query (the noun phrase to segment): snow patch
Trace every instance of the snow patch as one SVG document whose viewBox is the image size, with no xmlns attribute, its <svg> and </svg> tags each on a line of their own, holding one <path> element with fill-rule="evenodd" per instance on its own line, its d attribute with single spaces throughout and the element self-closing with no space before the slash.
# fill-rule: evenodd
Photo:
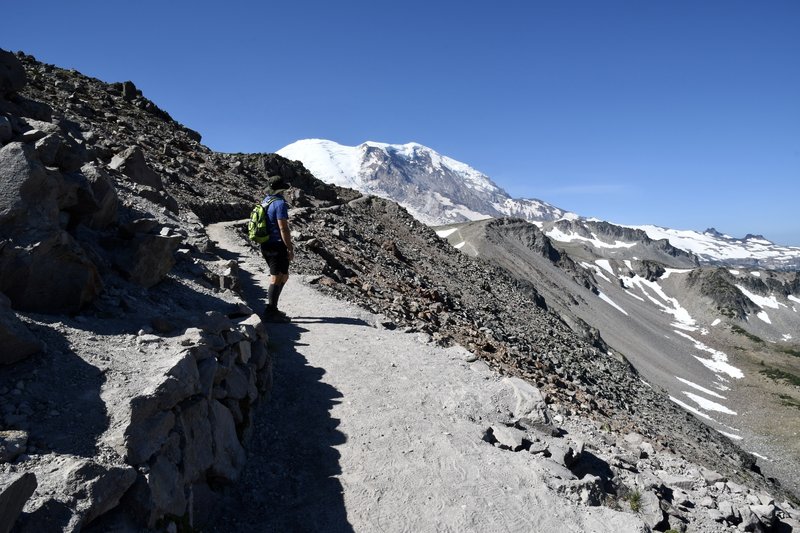
<svg viewBox="0 0 800 533">
<path fill-rule="evenodd" d="M 740 272 L 738 270 L 730 269 L 729 272 L 734 275 L 739 275 Z"/>
<path fill-rule="evenodd" d="M 631 286 L 638 286 L 642 292 L 646 297 L 663 311 L 672 315 L 675 319 L 673 326 L 692 331 L 696 330 L 696 322 L 691 316 L 686 309 L 681 306 L 677 299 L 671 297 L 666 294 L 658 283 L 654 281 L 649 281 L 637 275 L 630 280 Z M 645 287 L 657 295 L 662 301 L 656 300 L 645 288 Z"/>
<path fill-rule="evenodd" d="M 740 436 L 719 430 L 717 430 L 718 432 L 727 437 L 733 440 L 741 440 L 744 438 Z"/>
<path fill-rule="evenodd" d="M 725 399 L 727 398 L 717 393 L 703 387 L 690 381 L 680 377 L 676 377 L 676 379 L 687 385 L 700 391 L 708 395 L 716 397 L 721 399 Z"/>
<path fill-rule="evenodd" d="M 454 248 L 459 249 L 463 248 L 465 246 L 466 242 L 467 241 L 461 241 L 461 242 L 454 245 Z"/>
<path fill-rule="evenodd" d="M 440 238 L 446 238 L 457 231 L 458 231 L 458 228 L 449 228 L 451 229 L 437 230 L 436 233 Z"/>
<path fill-rule="evenodd" d="M 621 307 L 612 300 L 606 295 L 602 292 L 599 292 L 598 296 L 603 300 L 605 301 L 625 315 L 628 316 L 628 313 Z"/>
<path fill-rule="evenodd" d="M 800 303 L 800 298 L 798 298 L 793 295 L 789 295 L 788 298 L 788 299 L 797 303 Z"/>
<path fill-rule="evenodd" d="M 691 269 L 681 269 L 667 268 L 663 274 L 661 275 L 660 279 L 667 279 L 671 276 L 670 275 L 674 273 L 679 274 L 683 274 L 689 272 L 691 272 Z"/>
<path fill-rule="evenodd" d="M 722 373 L 736 379 L 740 379 L 744 377 L 743 371 L 729 364 L 727 354 L 709 347 L 685 333 L 678 330 L 673 331 L 694 343 L 695 349 L 711 354 L 711 359 L 707 359 L 698 356 L 694 356 L 699 362 L 711 370 L 716 373 Z"/>
<path fill-rule="evenodd" d="M 612 283 L 611 279 L 608 278 L 598 266 L 593 264 L 584 262 L 580 262 L 579 264 L 586 269 L 590 270 L 596 274 L 600 278 L 610 283 Z"/>
<path fill-rule="evenodd" d="M 711 325 L 712 327 L 716 326 L 721 323 L 721 319 L 718 318 L 714 320 Z"/>
<path fill-rule="evenodd" d="M 753 271 L 754 272 L 750 272 L 750 274 L 756 277 L 761 277 L 761 272 Z"/>
<path fill-rule="evenodd" d="M 668 396 L 672 401 L 684 409 L 700 417 L 713 422 L 717 423 L 718 422 L 708 415 L 686 403 L 672 396 Z"/>
<path fill-rule="evenodd" d="M 612 268 L 608 259 L 599 259 L 594 262 L 599 266 L 608 272 L 612 275 L 614 275 L 615 274 L 613 268 Z"/>
<path fill-rule="evenodd" d="M 768 324 L 772 324 L 768 314 L 764 311 L 760 311 L 756 316 L 763 321 Z"/>
<path fill-rule="evenodd" d="M 783 334 L 782 336 L 782 340 L 786 342 L 790 341 L 793 338 L 791 334 Z"/>
<path fill-rule="evenodd" d="M 737 289 L 739 289 L 743 294 L 757 305 L 762 308 L 767 307 L 775 309 L 779 309 L 780 304 L 775 296 L 765 297 L 751 292 L 743 286 L 739 285 L 736 285 Z"/>
<path fill-rule="evenodd" d="M 682 393 L 691 399 L 703 409 L 709 411 L 714 411 L 736 416 L 737 413 L 723 405 L 712 401 L 690 392 L 682 391 Z"/>
</svg>

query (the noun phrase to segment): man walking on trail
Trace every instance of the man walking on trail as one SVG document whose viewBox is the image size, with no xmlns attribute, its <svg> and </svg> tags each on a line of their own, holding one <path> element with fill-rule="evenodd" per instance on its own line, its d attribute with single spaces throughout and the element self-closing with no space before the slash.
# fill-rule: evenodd
<svg viewBox="0 0 800 533">
<path fill-rule="evenodd" d="M 288 280 L 289 276 L 288 272 L 289 264 L 294 258 L 294 252 L 288 222 L 288 206 L 282 194 L 291 187 L 279 176 L 269 176 L 267 180 L 266 196 L 262 202 L 265 209 L 269 228 L 269 239 L 261 245 L 261 251 L 270 268 L 270 284 L 268 290 L 268 304 L 265 310 L 263 319 L 268 322 L 290 322 L 289 317 L 278 309 L 278 301 L 284 286 Z"/>
</svg>

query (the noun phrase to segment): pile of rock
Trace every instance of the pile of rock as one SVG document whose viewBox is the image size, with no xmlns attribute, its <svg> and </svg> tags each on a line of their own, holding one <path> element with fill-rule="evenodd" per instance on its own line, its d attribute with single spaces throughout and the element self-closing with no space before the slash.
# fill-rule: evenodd
<svg viewBox="0 0 800 533">
<path fill-rule="evenodd" d="M 252 409 L 255 402 L 271 387 L 271 364 L 266 348 L 267 335 L 259 317 L 241 303 L 227 315 L 216 311 L 208 312 L 197 328 L 190 328 L 179 336 L 165 337 L 141 331 L 133 343 L 140 347 L 138 367 L 125 369 L 117 363 L 116 370 L 105 372 L 107 378 L 101 397 L 108 411 L 108 427 L 96 441 L 101 453 L 91 458 L 31 448 L 27 431 L 0 431 L 3 464 L 0 469 L 2 491 L 15 491 L 18 476 L 31 473 L 38 484 L 17 525 L 19 531 L 78 530 L 101 516 L 104 524 L 134 522 L 150 528 L 170 517 L 183 517 L 195 526 L 201 524 L 216 496 L 214 490 L 237 479 L 245 461 L 243 443 L 253 422 Z M 38 390 L 27 394 L 24 387 L 18 393 L 19 401 L 33 403 Z"/>
<path fill-rule="evenodd" d="M 237 478 L 244 464 L 243 443 L 252 424 L 252 405 L 271 387 L 271 366 L 266 348 L 266 334 L 259 318 L 231 291 L 239 289 L 237 264 L 212 255 L 201 221 L 167 190 L 182 174 L 171 173 L 146 151 L 153 148 L 154 131 L 171 139 L 169 162 L 174 162 L 178 151 L 196 152 L 200 136 L 176 124 L 129 83 L 115 87 L 35 63 L 31 58 L 0 51 L 0 364 L 4 364 L 0 384 L 0 525 L 17 527 L 18 531 L 77 531 L 88 524 L 114 524 L 135 519 L 141 527 L 166 526 L 171 519 L 198 525 L 210 507 L 216 490 Z M 68 427 L 72 409 L 83 408 L 87 427 Z M 47 104 L 30 97 L 54 93 L 61 96 Z M 109 102 L 126 109 L 126 114 L 102 111 Z M 130 323 L 151 323 L 134 334 L 127 332 Z M 115 124 L 113 132 L 96 127 L 98 123 Z M 199 170 L 184 158 L 187 171 Z"/>
<path fill-rule="evenodd" d="M 535 466 L 545 471 L 551 488 L 580 504 L 591 506 L 603 505 L 638 514 L 645 524 L 654 531 L 729 531 L 734 528 L 740 531 L 789 531 L 800 526 L 800 513 L 788 500 L 778 504 L 770 494 L 745 487 L 712 470 L 700 467 L 668 451 L 659 449 L 637 432 L 619 436 L 590 425 L 585 418 L 553 415 L 542 392 L 519 378 L 504 378 L 504 390 L 496 399 L 497 413 L 483 440 L 508 452 L 529 453 L 538 458 Z"/>
</svg>

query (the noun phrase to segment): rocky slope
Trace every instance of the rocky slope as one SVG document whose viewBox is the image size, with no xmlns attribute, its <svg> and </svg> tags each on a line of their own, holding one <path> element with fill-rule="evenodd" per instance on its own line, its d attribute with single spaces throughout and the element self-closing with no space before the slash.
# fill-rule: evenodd
<svg viewBox="0 0 800 533">
<path fill-rule="evenodd" d="M 200 144 L 198 135 L 173 121 L 129 82 L 111 85 L 22 56 L 2 55 L 0 110 L 0 193 L 2 291 L 10 299 L 0 307 L 3 368 L 0 372 L 4 495 L 25 507 L 17 525 L 21 531 L 88 528 L 108 512 L 139 520 L 142 526 L 174 529 L 195 519 L 191 509 L 212 506 L 221 488 L 238 478 L 255 402 L 270 389 L 270 359 L 260 321 L 237 293 L 241 283 L 236 262 L 215 252 L 204 230 L 209 222 L 242 218 L 260 195 L 260 180 L 268 173 L 279 173 L 294 185 L 292 220 L 298 245 L 297 269 L 316 276 L 318 288 L 385 316 L 382 326 L 419 333 L 438 345 L 460 344 L 504 375 L 520 377 L 539 388 L 555 414 L 592 421 L 618 435 L 635 432 L 659 451 L 686 456 L 728 478 L 782 499 L 791 496 L 759 474 L 753 457 L 673 405 L 665 395 L 647 386 L 625 360 L 609 352 L 595 329 L 551 311 L 538 288 L 494 265 L 463 255 L 395 203 L 319 183 L 303 166 L 270 154 L 215 154 Z M 723 511 L 718 521 L 764 528 L 777 526 L 774 504 L 762 519 L 749 506 Z M 649 491 L 659 507 L 673 493 Z M 665 523 L 678 527 L 686 522 L 673 512 Z M 780 517 L 786 518 L 792 505 L 781 503 Z"/>
</svg>

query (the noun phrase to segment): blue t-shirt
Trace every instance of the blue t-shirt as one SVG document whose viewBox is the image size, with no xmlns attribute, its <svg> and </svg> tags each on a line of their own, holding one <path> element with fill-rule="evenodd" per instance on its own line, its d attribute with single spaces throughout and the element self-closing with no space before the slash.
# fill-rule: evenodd
<svg viewBox="0 0 800 533">
<path fill-rule="evenodd" d="M 270 230 L 270 236 L 268 242 L 273 243 L 282 242 L 277 220 L 288 220 L 288 206 L 282 195 L 267 195 L 262 202 L 265 207 L 272 198 L 276 198 L 267 208 L 267 217 Z"/>
</svg>

